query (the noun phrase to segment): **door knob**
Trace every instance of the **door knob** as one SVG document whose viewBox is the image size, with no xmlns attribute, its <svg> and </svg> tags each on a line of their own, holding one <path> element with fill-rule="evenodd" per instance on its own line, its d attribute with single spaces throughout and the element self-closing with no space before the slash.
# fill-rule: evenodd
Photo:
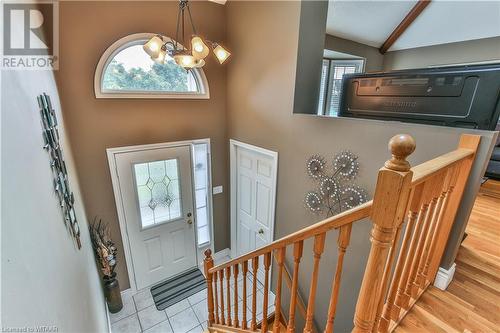
<svg viewBox="0 0 500 333">
<path fill-rule="evenodd" d="M 263 233 L 264 235 L 264 231 L 262 228 L 258 230 L 258 233 L 262 235 Z"/>
<path fill-rule="evenodd" d="M 187 224 L 191 225 L 193 223 L 191 219 L 189 219 L 188 221 L 187 219 Z"/>
</svg>

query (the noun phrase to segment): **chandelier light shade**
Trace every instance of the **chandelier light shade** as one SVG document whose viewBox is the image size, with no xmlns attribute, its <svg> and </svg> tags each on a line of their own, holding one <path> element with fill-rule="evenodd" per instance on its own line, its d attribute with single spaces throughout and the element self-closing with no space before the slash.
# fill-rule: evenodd
<svg viewBox="0 0 500 333">
<path fill-rule="evenodd" d="M 184 68 L 189 69 L 194 68 L 196 65 L 196 58 L 190 54 L 179 53 L 173 56 L 175 62 L 180 66 Z"/>
<path fill-rule="evenodd" d="M 155 62 L 161 64 L 165 63 L 167 55 L 167 52 L 165 48 L 163 46 L 162 48 L 156 57 L 151 57 Z"/>
<path fill-rule="evenodd" d="M 209 47 L 205 44 L 201 37 L 197 36 L 193 36 L 191 40 L 192 53 L 195 58 L 198 59 L 203 59 L 207 57 L 210 52 L 210 51 Z"/>
<path fill-rule="evenodd" d="M 160 35 L 153 36 L 143 47 L 144 51 L 157 63 L 165 63 L 167 56 L 172 57 L 177 64 L 187 70 L 194 68 L 199 68 L 204 66 L 206 62 L 205 58 L 209 55 L 211 50 L 220 64 L 224 64 L 231 54 L 227 49 L 223 47 L 218 43 L 203 38 L 197 34 L 192 18 L 188 2 L 188 0 L 179 0 L 179 7 L 176 34 L 176 39 L 164 41 L 164 38 Z M 192 34 L 188 43 L 185 37 L 185 15 L 186 11 L 192 30 Z M 182 40 L 182 45 L 178 42 Z"/>
<path fill-rule="evenodd" d="M 143 47 L 144 51 L 152 58 L 157 58 L 161 50 L 164 43 L 162 37 L 158 35 L 156 35 L 150 39 Z"/>
<path fill-rule="evenodd" d="M 218 44 L 214 44 L 216 45 L 213 51 L 216 57 L 220 64 L 222 64 L 230 57 L 231 53 L 226 49 L 220 45 Z"/>
</svg>

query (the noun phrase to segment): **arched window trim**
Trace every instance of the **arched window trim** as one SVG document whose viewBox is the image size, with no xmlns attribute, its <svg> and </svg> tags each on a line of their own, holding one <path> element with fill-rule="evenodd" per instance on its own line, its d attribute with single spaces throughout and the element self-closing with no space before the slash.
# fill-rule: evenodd
<svg viewBox="0 0 500 333">
<path fill-rule="evenodd" d="M 109 91 L 102 89 L 102 85 L 104 73 L 108 65 L 117 54 L 124 49 L 131 46 L 144 43 L 156 34 L 153 33 L 136 33 L 124 37 L 118 40 L 108 47 L 101 57 L 97 65 L 94 78 L 94 89 L 96 98 L 121 98 L 144 99 L 210 99 L 208 82 L 203 69 L 199 68 L 191 69 L 199 89 L 199 92 L 174 92 L 152 91 L 121 91 L 117 90 Z"/>
</svg>

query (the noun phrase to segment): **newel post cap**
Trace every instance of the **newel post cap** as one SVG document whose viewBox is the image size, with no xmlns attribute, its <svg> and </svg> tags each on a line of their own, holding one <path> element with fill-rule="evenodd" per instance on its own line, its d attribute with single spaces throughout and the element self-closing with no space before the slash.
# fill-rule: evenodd
<svg viewBox="0 0 500 333">
<path fill-rule="evenodd" d="M 414 152 L 416 145 L 415 141 L 411 135 L 405 134 L 398 134 L 391 138 L 388 144 L 389 149 L 393 157 L 385 163 L 385 167 L 390 170 L 399 171 L 405 172 L 410 170 L 410 164 L 406 159 L 410 154 Z"/>
</svg>

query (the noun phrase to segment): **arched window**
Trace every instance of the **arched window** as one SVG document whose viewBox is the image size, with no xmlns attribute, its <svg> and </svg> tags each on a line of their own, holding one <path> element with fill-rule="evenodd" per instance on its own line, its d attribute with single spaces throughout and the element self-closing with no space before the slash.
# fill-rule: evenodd
<svg viewBox="0 0 500 333">
<path fill-rule="evenodd" d="M 97 66 L 94 81 L 95 98 L 166 98 L 189 99 L 209 99 L 209 93 L 208 84 L 204 72 L 200 67 L 187 71 L 175 63 L 172 58 L 167 57 L 165 64 L 155 63 L 144 51 L 142 47 L 154 34 L 150 33 L 139 33 L 124 37 L 112 44 L 102 55 Z"/>
</svg>

